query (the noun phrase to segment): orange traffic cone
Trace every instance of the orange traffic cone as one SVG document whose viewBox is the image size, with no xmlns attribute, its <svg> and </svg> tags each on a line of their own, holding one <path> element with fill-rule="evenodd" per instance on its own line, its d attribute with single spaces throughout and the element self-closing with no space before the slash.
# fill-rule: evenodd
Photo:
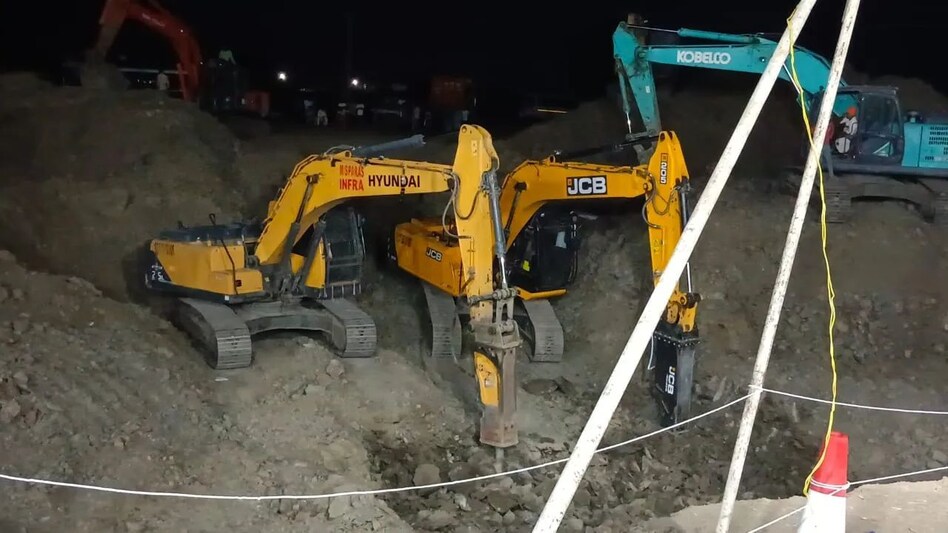
<svg viewBox="0 0 948 533">
<path fill-rule="evenodd" d="M 809 486 L 806 508 L 797 533 L 844 533 L 846 525 L 846 491 L 850 485 L 847 480 L 848 464 L 848 435 L 832 431 L 824 459 L 814 474 Z"/>
</svg>

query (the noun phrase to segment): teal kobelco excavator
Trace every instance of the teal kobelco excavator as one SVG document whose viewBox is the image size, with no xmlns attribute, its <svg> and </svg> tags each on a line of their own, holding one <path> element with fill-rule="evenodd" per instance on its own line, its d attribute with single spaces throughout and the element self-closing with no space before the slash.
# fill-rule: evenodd
<svg viewBox="0 0 948 533">
<path fill-rule="evenodd" d="M 905 200 L 917 205 L 923 214 L 943 225 L 948 225 L 948 121 L 936 121 L 915 110 L 904 112 L 895 86 L 850 85 L 841 81 L 833 108 L 834 114 L 824 146 L 824 169 L 829 173 L 825 183 L 828 222 L 843 222 L 850 216 L 852 199 L 862 197 L 878 197 Z M 640 15 L 633 14 L 613 32 L 613 48 L 630 140 L 655 136 L 662 130 L 652 65 L 667 65 L 761 74 L 778 44 L 760 34 L 731 34 L 691 29 L 673 30 L 649 27 Z M 794 48 L 795 81 L 789 57 L 779 77 L 796 85 L 813 125 L 829 75 L 830 63 L 818 54 L 798 46 Z M 635 108 L 645 130 L 632 131 Z M 803 167 L 801 163 L 789 169 L 793 181 L 797 181 Z M 650 44 L 651 35 L 663 35 L 662 44 Z"/>
</svg>

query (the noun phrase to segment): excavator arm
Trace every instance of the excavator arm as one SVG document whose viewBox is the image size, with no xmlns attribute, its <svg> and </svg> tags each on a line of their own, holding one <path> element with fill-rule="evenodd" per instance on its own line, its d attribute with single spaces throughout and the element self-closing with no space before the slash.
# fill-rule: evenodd
<svg viewBox="0 0 948 533">
<path fill-rule="evenodd" d="M 517 382 L 515 373 L 516 353 L 521 341 L 513 310 L 515 291 L 508 283 L 505 265 L 506 240 L 502 230 L 499 186 L 496 174 L 500 162 L 488 133 L 478 126 L 464 125 L 461 129 L 456 156 L 452 170 L 457 179 L 451 183 L 449 201 L 443 217 L 437 220 L 413 220 L 397 225 L 394 234 L 394 258 L 400 268 L 416 276 L 422 281 L 432 326 L 432 357 L 456 358 L 461 352 L 461 326 L 457 315 L 458 303 L 468 312 L 474 336 L 474 370 L 478 383 L 482 413 L 480 439 L 482 443 L 501 448 L 517 445 L 518 439 L 515 417 Z"/>
<path fill-rule="evenodd" d="M 93 52 L 100 61 L 104 59 L 126 19 L 135 20 L 165 37 L 172 46 L 178 58 L 178 68 L 181 79 L 181 90 L 186 101 L 194 101 L 198 96 L 202 58 L 199 45 L 192 32 L 186 24 L 169 12 L 154 0 L 149 0 L 146 6 L 136 0 L 106 0 L 99 20 L 100 30 Z"/>
<path fill-rule="evenodd" d="M 558 161 L 554 156 L 541 161 L 525 161 L 508 175 L 503 185 L 501 204 L 508 247 L 512 246 L 546 206 L 596 200 L 645 197 L 643 213 L 648 229 L 653 282 L 657 284 L 678 242 L 687 219 L 687 193 L 689 189 L 689 175 L 678 138 L 673 132 L 662 132 L 656 137 L 657 146 L 648 164 L 634 167 L 625 167 Z M 665 314 L 653 336 L 650 367 L 654 368 L 655 390 L 663 406 L 667 423 L 674 423 L 688 414 L 695 349 L 699 337 L 695 322 L 699 295 L 693 291 L 689 264 L 686 271 L 684 287 L 677 286 L 667 305 Z M 510 267 L 516 275 L 549 268 L 546 264 L 533 265 L 528 263 L 535 255 L 507 254 Z M 565 294 L 565 287 L 534 293 L 518 287 L 518 294 L 524 301 Z"/>
<path fill-rule="evenodd" d="M 629 22 L 621 22 L 613 33 L 613 50 L 620 91 L 629 130 L 629 136 L 634 139 L 658 135 L 662 128 L 652 68 L 652 64 L 671 65 L 757 74 L 762 73 L 777 46 L 776 42 L 755 34 L 730 34 L 683 28 L 672 31 L 680 37 L 705 42 L 696 44 L 676 44 L 646 45 L 644 30 L 650 29 L 635 23 L 641 19 L 632 14 Z M 794 51 L 796 68 L 804 103 L 808 108 L 824 89 L 829 75 L 829 62 L 818 54 L 797 46 Z M 778 76 L 783 80 L 792 82 L 789 58 Z M 634 133 L 632 123 L 637 108 L 644 130 Z M 837 100 L 835 111 L 841 114 L 851 102 Z"/>
<path fill-rule="evenodd" d="M 378 147 L 332 151 L 307 157 L 296 165 L 275 200 L 269 203 L 267 217 L 259 224 L 210 225 L 173 230 L 152 241 L 150 247 L 156 254 L 169 287 L 210 293 L 230 302 L 254 300 L 287 295 L 324 297 L 332 295 L 338 287 L 358 283 L 361 271 L 357 268 L 350 269 L 348 276 L 332 275 L 334 264 L 344 255 L 341 249 L 332 249 L 326 230 L 332 231 L 330 216 L 336 207 L 350 200 L 361 198 L 446 192 L 456 178 L 453 166 L 361 155 Z M 363 246 L 360 221 L 341 221 L 336 225 L 344 234 L 337 240 L 350 248 Z M 422 144 L 420 136 L 386 145 L 387 150 Z M 349 250 L 345 253 L 361 265 L 364 250 Z"/>
<path fill-rule="evenodd" d="M 464 125 L 462 129 L 453 171 L 460 178 L 454 197 L 457 244 L 460 253 L 463 282 L 463 295 L 470 309 L 470 324 L 474 334 L 474 367 L 479 389 L 482 412 L 480 431 L 480 442 L 499 448 L 514 446 L 518 441 L 516 422 L 516 354 L 521 341 L 513 310 L 515 291 L 509 286 L 505 269 L 505 240 L 501 226 L 500 191 L 496 175 L 499 159 L 488 133 L 478 126 Z"/>
</svg>

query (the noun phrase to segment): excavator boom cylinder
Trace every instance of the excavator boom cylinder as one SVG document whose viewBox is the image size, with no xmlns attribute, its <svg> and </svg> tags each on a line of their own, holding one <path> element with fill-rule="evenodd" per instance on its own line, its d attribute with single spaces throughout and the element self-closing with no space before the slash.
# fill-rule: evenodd
<svg viewBox="0 0 948 533">
<path fill-rule="evenodd" d="M 506 267 L 506 241 L 500 204 L 500 193 L 496 178 L 496 171 L 492 171 L 484 177 L 486 181 L 485 185 L 489 196 L 491 221 L 494 235 L 494 252 L 499 265 L 500 284 L 500 288 L 504 290 L 508 290 L 508 283 Z"/>
</svg>

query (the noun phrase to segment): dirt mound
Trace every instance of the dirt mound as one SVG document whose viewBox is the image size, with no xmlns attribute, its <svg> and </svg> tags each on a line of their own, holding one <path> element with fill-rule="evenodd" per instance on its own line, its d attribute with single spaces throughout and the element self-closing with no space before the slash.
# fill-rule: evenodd
<svg viewBox="0 0 948 533">
<path fill-rule="evenodd" d="M 122 263 L 142 241 L 178 221 L 201 223 L 208 212 L 235 213 L 250 191 L 234 171 L 234 139 L 211 116 L 146 91 L 107 96 L 46 85 L 24 77 L 0 79 L 1 111 L 13 128 L 0 169 L 0 221 L 8 230 L 2 239 L 32 263 L 77 277 L 32 273 L 0 251 L 0 448 L 9 451 L 22 475 L 145 489 L 238 494 L 307 493 L 409 485 L 494 472 L 490 450 L 475 443 L 477 411 L 462 398 L 476 390 L 467 373 L 455 383 L 421 369 L 427 340 L 417 281 L 383 273 L 368 277 L 362 304 L 379 322 L 380 350 L 376 359 L 339 360 L 317 340 L 286 333 L 255 339 L 253 368 L 228 373 L 208 370 L 184 333 L 138 306 L 116 302 L 98 293 L 124 294 Z M 947 287 L 931 274 L 948 269 L 948 252 L 942 234 L 896 203 L 861 204 L 850 224 L 829 229 L 838 303 L 837 340 L 841 401 L 931 409 L 945 404 Z M 560 472 L 554 468 L 438 490 L 314 501 L 208 502 L 93 495 L 18 486 L 12 493 L 1 530 L 38 526 L 82 531 L 215 529 L 291 531 L 529 530 Z M 577 283 L 553 304 L 566 329 L 566 354 L 558 365 L 519 362 L 521 444 L 506 453 L 509 469 L 563 457 L 579 433 L 652 287 L 645 225 L 635 202 L 629 210 L 586 221 Z M 696 372 L 695 409 L 700 413 L 744 393 L 793 201 L 761 194 L 735 180 L 726 188 L 693 258 L 694 288 L 703 296 L 697 319 L 703 340 Z M 719 499 L 728 465 L 739 406 L 684 429 L 596 457 L 563 526 L 566 531 L 612 531 L 648 517 Z M 808 221 L 775 348 L 768 385 L 794 393 L 827 396 L 825 284 L 818 225 Z M 768 396 L 763 403 L 741 496 L 781 497 L 798 492 L 825 427 L 825 406 Z M 894 464 L 907 471 L 943 461 L 946 435 L 926 429 L 929 419 L 840 409 L 836 426 L 864 445 L 852 450 L 853 479 L 893 473 Z M 693 177 L 701 178 L 716 160 L 753 87 L 753 80 L 724 89 L 710 82 L 682 90 L 664 86 L 660 99 L 665 126 L 679 132 Z M 541 157 L 556 148 L 579 148 L 620 140 L 626 128 L 618 108 L 605 99 L 508 139 L 497 140 L 506 169 L 524 156 Z M 779 83 L 738 165 L 738 177 L 762 178 L 798 152 L 801 128 L 792 93 Z M 605 445 L 656 429 L 657 412 L 644 384 L 635 379 L 604 440 Z M 307 135 L 295 149 L 260 144 L 251 161 L 266 175 L 277 157 L 290 165 L 315 142 Z M 377 210 L 369 220 L 390 231 Z M 253 190 L 255 202 L 273 182 Z"/>
<path fill-rule="evenodd" d="M 232 134 L 212 117 L 185 103 L 151 91 L 104 92 L 74 87 L 52 87 L 25 75 L 5 76 L 0 84 L 0 112 L 6 124 L 0 173 L 0 223 L 7 229 L 0 241 L 34 266 L 85 277 L 114 297 L 127 295 L 122 263 L 129 264 L 138 246 L 163 228 L 174 227 L 179 219 L 188 224 L 207 222 L 207 213 L 217 213 L 221 222 L 237 212 L 240 203 L 234 182 L 237 144 Z"/>
<path fill-rule="evenodd" d="M 904 78 L 893 76 L 883 76 L 870 80 L 873 85 L 893 86 L 898 88 L 898 93 L 903 113 L 912 110 L 919 111 L 926 117 L 930 118 L 934 115 L 948 115 L 948 96 L 936 89 L 928 83 L 922 80 L 913 78 Z"/>
<path fill-rule="evenodd" d="M 209 371 L 189 343 L 172 325 L 139 306 L 115 302 L 83 279 L 32 272 L 19 265 L 12 254 L 0 249 L 0 448 L 14 461 L 4 473 L 140 489 L 240 494 L 324 493 L 374 485 L 358 422 L 372 430 L 372 421 L 381 417 L 396 423 L 422 401 L 416 397 L 393 402 L 378 385 L 346 386 L 345 366 L 312 341 L 284 343 L 269 354 L 294 354 L 295 367 L 277 359 L 275 367 L 259 363 L 252 373 L 230 374 Z M 411 531 L 389 507 L 370 496 L 313 501 L 215 502 L 111 496 L 79 496 L 76 491 L 20 485 L 9 490 L 0 530 L 11 532 L 39 527 L 53 530 L 100 531 L 259 529 L 258 524 L 271 531 Z M 351 417 L 345 410 L 372 397 L 380 404 L 364 411 L 364 417 Z M 404 367 L 384 371 L 385 378 L 405 377 Z M 256 352 L 268 358 L 266 344 Z"/>
<path fill-rule="evenodd" d="M 723 79 L 719 76 L 691 73 L 688 89 L 679 89 L 675 84 L 667 83 L 658 85 L 659 110 L 663 128 L 677 133 L 683 145 L 685 157 L 693 176 L 698 177 L 709 174 L 720 155 L 740 117 L 754 88 L 754 78 Z M 609 97 L 583 104 L 569 113 L 523 130 L 512 138 L 501 142 L 505 166 L 514 165 L 524 158 L 546 157 L 556 149 L 571 150 L 622 142 L 628 130 L 619 100 Z M 760 121 L 752 133 L 735 172 L 751 178 L 765 178 L 778 175 L 781 168 L 799 154 L 802 140 L 802 120 L 792 91 L 787 87 L 777 85 L 762 112 Z M 624 155 L 583 158 L 586 160 L 618 164 L 634 163 L 634 153 L 630 151 Z M 640 118 L 632 116 L 633 131 L 641 131 Z"/>
<path fill-rule="evenodd" d="M 503 148 L 502 159 L 505 167 L 513 168 L 524 159 L 534 159 L 549 156 L 555 150 L 584 148 L 620 142 L 626 129 L 621 109 L 616 102 L 608 98 L 595 101 L 584 102 L 576 109 L 564 115 L 531 126 L 500 143 Z"/>
<path fill-rule="evenodd" d="M 676 131 L 683 145 L 685 157 L 692 175 L 699 178 L 709 175 L 721 154 L 755 87 L 757 77 L 698 71 L 693 71 L 657 84 L 660 116 L 663 128 Z M 504 168 L 511 168 L 523 159 L 545 157 L 557 149 L 570 150 L 620 142 L 628 131 L 621 106 L 615 98 L 609 97 L 580 105 L 576 110 L 523 130 L 512 137 L 498 142 Z M 778 80 L 755 125 L 734 171 L 734 176 L 766 182 L 779 176 L 784 166 L 801 161 L 805 150 L 804 125 L 796 94 L 788 83 Z M 917 110 L 930 119 L 948 114 L 948 97 L 922 80 L 890 76 L 864 80 L 872 85 L 889 85 L 898 87 L 903 111 Z M 633 160 L 631 152 L 624 157 L 599 159 L 604 163 L 626 164 Z M 641 131 L 640 118 L 634 114 L 632 121 L 634 131 Z"/>
</svg>

